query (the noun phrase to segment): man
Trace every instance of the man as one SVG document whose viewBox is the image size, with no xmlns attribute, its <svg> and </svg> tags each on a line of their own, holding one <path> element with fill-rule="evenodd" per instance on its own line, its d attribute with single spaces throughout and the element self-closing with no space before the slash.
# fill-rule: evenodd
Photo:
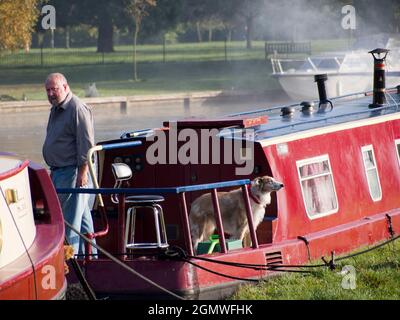
<svg viewBox="0 0 400 320">
<path fill-rule="evenodd" d="M 88 172 L 87 152 L 94 144 L 93 116 L 90 108 L 72 93 L 65 77 L 59 73 L 52 73 L 47 78 L 45 84 L 48 99 L 52 106 L 48 122 L 46 136 L 43 148 L 43 156 L 51 171 L 51 178 L 55 188 L 87 188 L 90 182 Z M 92 218 L 89 206 L 89 194 L 58 194 L 65 220 L 83 234 L 94 231 Z M 66 237 L 68 241 L 74 248 L 75 254 L 84 252 L 84 241 L 70 228 L 66 227 Z M 93 254 L 97 253 L 93 246 Z"/>
</svg>

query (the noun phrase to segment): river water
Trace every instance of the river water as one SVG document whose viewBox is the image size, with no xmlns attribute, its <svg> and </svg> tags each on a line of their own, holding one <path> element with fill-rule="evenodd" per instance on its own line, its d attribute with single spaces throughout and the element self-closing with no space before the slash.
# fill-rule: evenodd
<svg viewBox="0 0 400 320">
<path fill-rule="evenodd" d="M 249 103 L 244 101 L 218 103 L 212 102 L 192 102 L 189 106 L 185 106 L 182 102 L 139 105 L 133 105 L 128 107 L 125 112 L 118 107 L 111 107 L 101 106 L 93 108 L 95 123 L 95 138 L 96 142 L 119 138 L 123 132 L 141 129 L 161 127 L 164 121 L 169 120 L 176 120 L 189 117 L 212 117 L 245 111 L 254 110 L 287 103 L 290 103 L 289 98 L 278 93 L 270 94 L 263 102 L 253 102 Z M 41 150 L 44 140 L 49 111 L 25 111 L 27 112 L 4 113 L 0 114 L 0 151 L 14 153 L 22 158 L 26 158 L 44 165 Z"/>
</svg>

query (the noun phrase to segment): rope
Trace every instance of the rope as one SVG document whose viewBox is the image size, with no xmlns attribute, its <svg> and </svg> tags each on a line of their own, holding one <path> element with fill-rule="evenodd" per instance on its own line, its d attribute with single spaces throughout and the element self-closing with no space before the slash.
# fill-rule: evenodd
<svg viewBox="0 0 400 320">
<path fill-rule="evenodd" d="M 352 258 L 361 254 L 363 254 L 374 250 L 383 246 L 396 240 L 400 238 L 400 235 L 397 236 L 392 238 L 378 245 L 356 253 L 348 255 L 348 256 L 338 258 L 335 260 L 339 261 L 350 258 Z"/>
<path fill-rule="evenodd" d="M 220 276 L 226 277 L 232 279 L 253 282 L 259 282 L 259 280 L 244 278 L 233 276 L 218 272 L 197 264 L 188 259 L 195 259 L 202 260 L 218 264 L 226 265 L 257 270 L 266 270 L 280 272 L 308 273 L 310 273 L 309 271 L 297 270 L 288 270 L 282 269 L 272 268 L 272 266 L 260 265 L 255 265 L 239 263 L 220 261 L 206 258 L 187 255 L 185 251 L 181 247 L 175 246 L 165 252 L 165 255 L 171 258 L 175 258 L 193 265 L 201 269 Z"/>
<path fill-rule="evenodd" d="M 306 238 L 302 236 L 301 236 L 296 237 L 300 240 L 301 240 L 305 243 L 307 250 L 308 257 L 308 261 L 311 262 L 311 255 L 309 246 L 309 242 Z"/>
<path fill-rule="evenodd" d="M 98 245 L 92 242 L 92 241 L 77 230 L 70 224 L 66 221 L 64 220 L 65 224 L 72 230 L 88 243 L 89 243 L 96 248 L 111 260 L 119 265 L 125 269 L 129 272 L 135 275 L 143 280 L 148 283 L 164 292 L 178 299 L 183 300 L 184 300 L 184 298 L 161 286 L 145 276 L 135 270 L 126 264 L 116 258 L 104 249 L 102 248 Z"/>
<path fill-rule="evenodd" d="M 395 235 L 395 233 L 393 229 L 392 220 L 391 216 L 388 214 L 386 214 L 386 217 L 388 225 L 388 231 L 392 239 Z"/>
<path fill-rule="evenodd" d="M 260 282 L 260 280 L 237 277 L 219 272 L 202 266 L 193 262 L 189 259 L 196 259 L 206 261 L 217 264 L 227 265 L 241 268 L 245 268 L 257 270 L 263 270 L 280 272 L 301 273 L 313 273 L 310 271 L 287 269 L 281 269 L 284 268 L 314 268 L 327 266 L 332 270 L 336 269 L 335 262 L 334 251 L 331 252 L 331 261 L 326 261 L 324 257 L 321 258 L 325 264 L 303 265 L 294 265 L 278 264 L 274 265 L 258 264 L 250 264 L 233 262 L 221 261 L 198 256 L 189 256 L 181 247 L 175 246 L 167 249 L 167 251 L 163 253 L 167 257 L 185 262 L 205 271 L 224 277 L 235 280 L 251 282 Z M 144 276 L 138 273 L 125 264 L 118 260 L 106 251 L 95 244 L 71 226 L 69 223 L 65 222 L 69 227 L 86 241 L 89 242 L 113 261 L 122 266 L 129 271 L 140 277 L 144 280 L 173 296 L 183 300 L 183 298 L 175 294 L 160 286 Z M 391 234 L 391 239 L 371 248 L 369 248 L 360 252 L 337 258 L 336 261 L 339 261 L 347 259 L 369 252 L 383 246 L 400 238 L 400 235 L 394 238 Z M 307 247 L 308 250 L 308 243 L 306 243 Z"/>
<path fill-rule="evenodd" d="M 17 230 L 19 236 L 23 245 L 25 251 L 31 264 L 32 269 L 33 273 L 34 285 L 35 294 L 35 298 L 36 300 L 38 299 L 37 286 L 36 272 L 34 263 L 28 251 L 28 249 L 23 238 L 18 226 L 16 222 L 10 207 L 8 203 L 2 188 L 0 185 L 0 190 L 3 198 L 7 206 L 7 208 L 10 214 L 14 224 Z"/>
<path fill-rule="evenodd" d="M 90 301 L 91 300 L 97 300 L 96 296 L 93 290 L 90 286 L 85 276 L 84 275 L 82 270 L 75 258 L 75 256 L 74 255 L 71 259 L 71 263 L 73 268 L 74 268 L 76 275 L 77 273 L 78 278 L 81 283 L 84 290 Z M 67 238 L 65 238 L 65 244 L 68 245 L 69 245 Z"/>
<path fill-rule="evenodd" d="M 260 280 L 252 279 L 242 278 L 229 275 L 225 274 L 215 271 L 212 270 L 199 265 L 193 262 L 188 259 L 184 259 L 181 261 L 184 261 L 198 268 L 217 275 L 232 279 L 237 280 L 252 282 L 254 282 L 258 283 L 259 281 Z"/>
<path fill-rule="evenodd" d="M 257 270 L 269 270 L 273 271 L 277 269 L 278 268 L 296 267 L 309 268 L 320 267 L 325 266 L 325 264 L 311 265 L 286 265 L 280 264 L 275 265 L 257 264 L 251 264 L 232 262 L 213 260 L 213 259 L 197 256 L 188 256 L 189 258 L 193 258 L 210 262 L 232 266 L 246 268 L 251 268 Z"/>
<path fill-rule="evenodd" d="M 200 268 L 208 271 L 214 273 L 213 271 L 201 266 L 199 266 L 188 260 L 188 258 L 201 260 L 217 264 L 227 265 L 242 268 L 247 268 L 257 270 L 263 270 L 283 272 L 310 273 L 306 271 L 293 270 L 281 269 L 282 268 L 313 268 L 324 267 L 326 266 L 333 270 L 335 269 L 335 263 L 334 252 L 331 253 L 331 261 L 326 261 L 324 257 L 320 258 L 324 261 L 324 264 L 302 265 L 278 264 L 274 265 L 258 264 L 250 264 L 234 262 L 220 261 L 208 258 L 197 256 L 190 256 L 185 253 L 182 248 L 175 247 L 175 251 L 176 249 L 178 253 L 174 256 L 180 258 L 183 261 L 191 263 Z M 396 240 L 400 238 L 400 235 L 399 235 L 375 246 L 359 252 L 342 257 L 336 259 L 336 261 L 340 261 L 351 258 L 372 251 Z M 166 252 L 167 256 L 173 257 L 174 255 Z M 231 276 L 224 275 L 216 272 L 216 274 L 231 277 Z M 180 256 L 182 253 L 179 252 L 184 252 L 184 257 Z M 239 280 L 247 280 L 241 278 Z"/>
</svg>

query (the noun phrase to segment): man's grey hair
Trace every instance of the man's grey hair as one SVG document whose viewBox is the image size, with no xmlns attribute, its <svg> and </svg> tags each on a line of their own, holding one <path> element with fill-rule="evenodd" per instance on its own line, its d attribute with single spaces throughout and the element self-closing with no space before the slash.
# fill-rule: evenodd
<svg viewBox="0 0 400 320">
<path fill-rule="evenodd" d="M 67 80 L 63 74 L 59 73 L 52 73 L 47 76 L 46 83 L 52 79 L 53 80 L 60 81 L 62 85 L 63 84 L 68 84 Z"/>
</svg>

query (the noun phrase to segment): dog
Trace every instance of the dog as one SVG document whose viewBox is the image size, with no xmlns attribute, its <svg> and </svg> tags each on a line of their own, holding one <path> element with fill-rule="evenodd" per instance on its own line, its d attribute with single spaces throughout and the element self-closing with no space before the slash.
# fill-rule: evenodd
<svg viewBox="0 0 400 320">
<path fill-rule="evenodd" d="M 249 233 L 247 218 L 242 189 L 241 188 L 226 192 L 217 192 L 224 232 L 230 235 L 230 239 L 239 239 L 243 241 Z M 198 243 L 209 238 L 216 231 L 216 224 L 214 214 L 214 209 L 211 195 L 208 193 L 200 196 L 192 203 L 189 217 L 193 247 L 196 253 Z M 280 190 L 285 185 L 269 176 L 262 176 L 254 179 L 248 187 L 250 204 L 252 209 L 254 228 L 256 229 L 263 219 L 266 206 L 270 204 L 271 200 L 271 192 Z"/>
</svg>

